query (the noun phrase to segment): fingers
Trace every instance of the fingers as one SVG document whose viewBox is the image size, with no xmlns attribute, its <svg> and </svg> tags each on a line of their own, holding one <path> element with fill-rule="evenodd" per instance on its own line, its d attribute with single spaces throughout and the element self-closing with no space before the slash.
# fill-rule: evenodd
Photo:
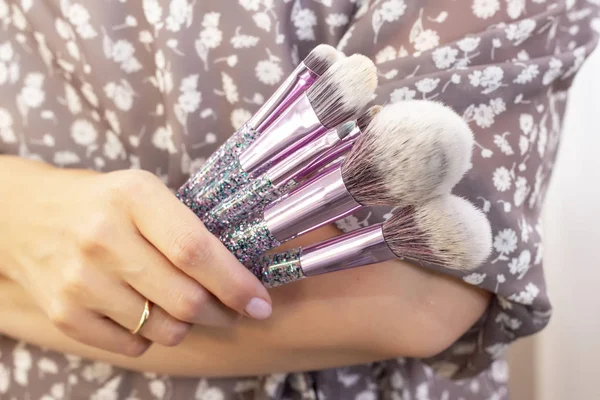
<svg viewBox="0 0 600 400">
<path fill-rule="evenodd" d="M 165 257 L 143 238 L 138 237 L 135 243 L 127 243 L 124 247 L 124 254 L 129 256 L 120 262 L 133 266 L 125 271 L 123 277 L 133 289 L 161 308 L 160 313 L 166 313 L 178 320 L 190 323 L 220 327 L 232 325 L 237 319 L 237 314 L 223 305 L 210 293 L 193 279 L 172 265 Z M 141 305 L 136 308 L 141 310 L 143 306 L 143 299 L 139 298 Z"/>
<path fill-rule="evenodd" d="M 114 322 L 90 311 L 75 307 L 66 306 L 62 304 L 51 306 L 48 312 L 50 320 L 64 333 L 68 336 L 82 343 L 111 352 L 133 357 L 141 356 L 151 345 L 149 341 L 141 336 L 132 334 L 124 328 L 118 325 Z"/>
<path fill-rule="evenodd" d="M 271 301 L 267 291 L 257 279 L 211 234 L 206 230 L 200 220 L 165 188 L 159 190 L 155 189 L 146 193 L 142 190 L 132 195 L 132 203 L 129 208 L 133 221 L 143 236 L 179 269 L 191 277 L 212 293 L 224 304 L 242 314 L 258 319 L 267 318 L 271 313 Z"/>
<path fill-rule="evenodd" d="M 115 290 L 111 293 L 106 293 L 107 298 L 118 299 L 118 302 L 105 302 L 103 306 L 96 308 L 99 313 L 105 315 L 126 329 L 130 331 L 137 327 L 141 319 L 145 305 L 145 298 L 132 289 L 124 286 L 114 285 Z M 181 321 L 174 318 L 154 303 L 151 307 L 148 319 L 141 329 L 138 334 L 152 341 L 165 346 L 176 346 L 182 342 L 190 329 L 190 324 Z"/>
</svg>

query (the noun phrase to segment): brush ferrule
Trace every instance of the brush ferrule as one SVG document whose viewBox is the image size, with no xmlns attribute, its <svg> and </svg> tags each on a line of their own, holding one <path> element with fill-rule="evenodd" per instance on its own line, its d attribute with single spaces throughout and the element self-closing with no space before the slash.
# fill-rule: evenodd
<svg viewBox="0 0 600 400">
<path fill-rule="evenodd" d="M 351 213 L 362 206 L 355 201 L 345 186 L 342 176 L 340 163 L 336 163 L 317 176 L 300 186 L 265 209 L 264 214 L 264 219 L 271 233 L 280 243 L 318 228 Z"/>
<path fill-rule="evenodd" d="M 244 170 L 254 176 L 258 175 L 308 142 L 326 132 L 327 128 L 321 124 L 306 95 L 302 94 L 289 106 L 281 114 L 250 146 L 240 153 L 239 160 Z"/>
<path fill-rule="evenodd" d="M 248 122 L 248 125 L 258 131 L 262 131 L 275 121 L 281 112 L 309 88 L 319 77 L 315 72 L 307 68 L 302 61 L 295 69 L 251 118 Z"/>
<path fill-rule="evenodd" d="M 388 246 L 383 235 L 381 223 L 357 230 L 341 236 L 336 237 L 302 249 L 300 257 L 300 262 L 304 275 L 310 276 L 377 263 L 397 258 Z"/>
<path fill-rule="evenodd" d="M 336 129 L 328 130 L 323 136 L 316 139 L 307 146 L 301 147 L 287 157 L 271 167 L 265 173 L 276 187 L 283 185 L 287 182 L 295 178 L 296 173 L 320 155 L 333 147 L 340 142 Z"/>
</svg>

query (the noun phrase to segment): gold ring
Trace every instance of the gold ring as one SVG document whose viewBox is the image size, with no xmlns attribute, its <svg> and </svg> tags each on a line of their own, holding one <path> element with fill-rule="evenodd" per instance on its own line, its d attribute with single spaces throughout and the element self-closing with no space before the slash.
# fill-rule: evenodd
<svg viewBox="0 0 600 400">
<path fill-rule="evenodd" d="M 142 328 L 148 320 L 150 315 L 151 308 L 151 304 L 149 300 L 147 299 L 146 298 L 144 309 L 137 326 L 134 330 L 131 331 L 132 334 L 137 334 Z"/>
</svg>

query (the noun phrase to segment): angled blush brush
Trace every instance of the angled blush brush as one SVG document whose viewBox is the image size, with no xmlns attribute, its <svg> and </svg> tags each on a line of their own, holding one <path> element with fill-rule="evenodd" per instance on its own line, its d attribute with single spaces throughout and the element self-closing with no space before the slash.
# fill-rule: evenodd
<svg viewBox="0 0 600 400">
<path fill-rule="evenodd" d="M 328 45 L 322 44 L 315 47 L 309 54 L 295 69 L 278 88 L 273 94 L 247 122 L 223 144 L 187 182 L 179 189 L 177 196 L 185 203 L 189 205 L 189 199 L 201 188 L 209 182 L 224 168 L 229 165 L 232 157 L 247 147 L 271 125 L 279 116 L 283 110 L 295 101 L 299 97 L 322 75 L 337 61 L 345 57 L 342 53 Z"/>
<path fill-rule="evenodd" d="M 467 271 L 475 269 L 487 259 L 491 250 L 492 238 L 490 225 L 485 215 L 472 204 L 466 200 L 453 195 L 445 195 L 419 206 L 411 206 L 395 211 L 390 219 L 381 224 L 360 229 L 305 248 L 300 248 L 265 256 L 252 268 L 253 272 L 263 283 L 266 287 L 274 287 L 312 276 L 397 259 L 405 260 L 412 263 L 434 265 L 449 269 Z"/>
<path fill-rule="evenodd" d="M 241 189 L 235 194 L 222 202 L 207 213 L 203 219 L 204 224 L 212 233 L 216 234 L 228 226 L 232 226 L 250 215 L 261 212 L 266 205 L 297 186 L 303 179 L 313 173 L 347 153 L 361 133 L 382 107 L 377 105 L 371 107 L 358 118 L 356 123 L 351 122 L 340 125 L 337 129 L 331 130 L 308 145 L 300 148 L 280 162 L 276 164 Z"/>
<path fill-rule="evenodd" d="M 344 160 L 327 168 L 286 195 L 274 201 L 256 218 L 225 230 L 220 236 L 221 241 L 243 263 L 248 265 L 259 255 L 285 242 L 347 215 L 364 206 L 405 206 L 419 204 L 440 195 L 447 194 L 469 168 L 474 136 L 465 121 L 450 109 L 438 103 L 427 101 L 409 101 L 386 106 L 377 113 Z"/>
<path fill-rule="evenodd" d="M 333 128 L 357 115 L 371 99 L 377 85 L 376 68 L 369 59 L 361 55 L 353 55 L 337 62 L 330 68 L 302 95 L 297 98 L 294 103 L 287 107 L 275 121 L 248 147 L 232 157 L 228 166 L 219 173 L 213 181 L 208 183 L 195 194 L 189 207 L 201 218 L 217 204 L 236 193 L 243 186 L 299 148 L 311 142 Z"/>
</svg>

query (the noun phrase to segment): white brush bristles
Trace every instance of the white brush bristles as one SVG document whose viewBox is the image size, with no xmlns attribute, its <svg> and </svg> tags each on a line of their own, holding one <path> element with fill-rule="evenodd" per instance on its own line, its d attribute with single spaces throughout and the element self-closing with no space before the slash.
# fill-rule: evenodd
<svg viewBox="0 0 600 400">
<path fill-rule="evenodd" d="M 325 44 L 320 44 L 311 51 L 303 61 L 304 65 L 311 70 L 320 76 L 324 74 L 334 63 L 346 57 L 344 54 L 333 47 Z"/>
<path fill-rule="evenodd" d="M 306 94 L 310 103 L 318 118 L 325 127 L 332 128 L 354 117 L 371 101 L 377 86 L 377 75 L 376 68 L 370 59 L 364 56 L 356 54 L 338 61 L 329 68 L 308 90 Z"/>
<path fill-rule="evenodd" d="M 380 112 L 383 107 L 379 105 L 372 106 L 357 118 L 356 125 L 360 128 L 362 132 L 364 132 L 375 116 Z"/>
<path fill-rule="evenodd" d="M 491 228 L 487 217 L 470 202 L 460 197 L 452 195 L 438 197 L 423 205 L 401 210 L 384 223 L 384 235 L 390 248 L 398 257 L 418 262 L 432 263 L 446 268 L 458 270 L 471 270 L 480 266 L 487 258 L 491 252 L 492 240 Z"/>
<path fill-rule="evenodd" d="M 437 196 L 450 193 L 452 187 L 456 185 L 470 166 L 473 143 L 473 134 L 465 121 L 448 107 L 429 101 L 405 101 L 383 107 L 375 116 L 346 159 L 343 165 L 344 182 L 357 201 L 364 205 L 393 205 L 402 207 L 421 204 Z"/>
</svg>

